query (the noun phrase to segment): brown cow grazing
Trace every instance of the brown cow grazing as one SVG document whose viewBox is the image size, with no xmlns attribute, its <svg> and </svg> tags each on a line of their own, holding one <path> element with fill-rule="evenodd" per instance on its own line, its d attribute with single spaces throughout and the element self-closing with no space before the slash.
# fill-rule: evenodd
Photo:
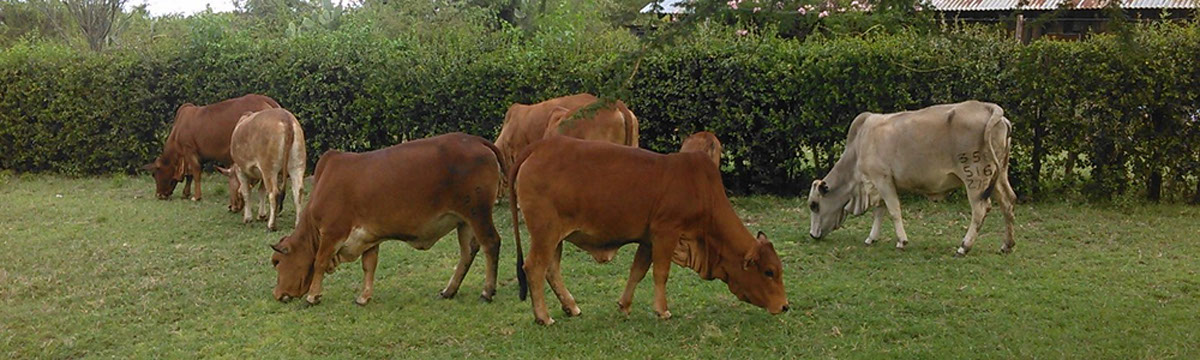
<svg viewBox="0 0 1200 360">
<path fill-rule="evenodd" d="M 231 203 L 244 203 L 250 199 L 250 190 L 254 184 L 261 181 L 259 214 L 260 218 L 267 215 L 269 202 L 268 230 L 274 231 L 277 212 L 283 201 L 276 196 L 283 192 L 283 180 L 290 179 L 294 205 L 298 211 L 302 203 L 301 194 L 307 157 L 303 130 L 293 114 L 283 108 L 276 108 L 245 114 L 240 120 L 232 134 L 231 149 L 234 165 L 231 169 L 218 169 L 230 177 L 230 185 L 236 187 L 238 194 L 231 199 Z M 243 221 L 248 223 L 253 220 L 249 205 L 243 207 Z M 296 216 L 297 226 L 301 217 Z"/>
<path fill-rule="evenodd" d="M 574 95 L 551 99 L 531 105 L 513 103 L 506 113 L 504 122 L 495 143 L 504 155 L 510 165 L 525 147 L 548 136 L 559 134 L 582 139 L 607 141 L 613 143 L 638 147 L 638 122 L 636 116 L 620 101 L 593 108 L 588 107 L 600 99 L 590 94 L 582 93 Z"/>
<path fill-rule="evenodd" d="M 457 229 L 460 248 L 460 259 L 453 275 L 441 296 L 447 299 L 454 296 L 481 245 L 487 258 L 486 276 L 482 298 L 490 301 L 495 292 L 497 259 L 500 248 L 500 239 L 493 225 L 492 212 L 500 176 L 506 168 L 497 148 L 485 139 L 460 133 L 453 133 L 405 143 L 366 153 L 327 152 L 319 159 L 314 176 L 315 185 L 305 209 L 298 214 L 301 219 L 295 230 L 273 246 L 272 261 L 279 275 L 272 295 L 282 302 L 305 293 L 308 303 L 318 303 L 322 294 L 322 277 L 340 264 L 363 256 L 364 286 L 355 303 L 366 304 L 372 295 L 374 273 L 378 257 L 378 245 L 385 239 L 401 240 L 420 250 L 427 250 L 451 230 Z"/>
<path fill-rule="evenodd" d="M 558 136 L 533 144 L 518 158 L 509 174 L 513 199 L 510 206 L 516 225 L 519 213 L 524 213 L 531 240 L 528 259 L 523 258 L 518 228 L 514 226 L 518 255 L 518 275 L 523 300 L 526 290 L 531 290 L 534 316 L 538 323 L 548 325 L 554 322 L 546 308 L 543 287 L 548 281 L 568 316 L 578 315 L 580 311 L 564 284 L 560 268 L 562 241 L 568 241 L 588 252 L 600 263 L 608 262 L 622 245 L 637 243 L 638 247 L 625 290 L 618 303 L 621 312 L 629 314 L 635 287 L 653 264 L 655 292 L 654 307 L 660 318 L 669 318 L 665 287 L 672 261 L 694 270 L 704 279 L 721 279 L 738 298 L 776 314 L 789 310 L 782 278 L 782 264 L 772 245 L 761 232 L 755 237 L 746 229 L 726 196 L 719 172 L 706 155 L 692 152 L 665 155 L 635 148 Z"/>
<path fill-rule="evenodd" d="M 680 152 L 688 152 L 690 151 L 703 153 L 709 156 L 719 169 L 720 167 L 720 160 L 723 149 L 721 144 L 717 137 L 713 133 L 706 131 L 702 131 L 693 134 L 684 140 L 681 146 Z"/>
<path fill-rule="evenodd" d="M 206 160 L 212 160 L 225 165 L 231 165 L 233 161 L 229 151 L 231 135 L 241 115 L 248 111 L 255 111 L 281 107 L 276 101 L 263 95 L 249 94 L 244 96 L 204 106 L 199 106 L 189 103 L 180 106 L 177 110 L 174 123 L 165 143 L 163 153 L 151 163 L 142 167 L 153 175 L 156 182 L 156 197 L 165 200 L 172 194 L 179 181 L 186 181 L 182 196 L 197 201 L 201 199 L 201 163 Z M 191 183 L 195 182 L 195 196 L 191 195 Z"/>
</svg>

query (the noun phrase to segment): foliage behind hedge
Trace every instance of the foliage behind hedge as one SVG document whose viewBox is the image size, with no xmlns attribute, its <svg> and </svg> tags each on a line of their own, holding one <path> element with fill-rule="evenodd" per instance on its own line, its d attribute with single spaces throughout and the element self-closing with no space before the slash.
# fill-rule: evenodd
<svg viewBox="0 0 1200 360">
<path fill-rule="evenodd" d="M 1169 197 L 1189 195 L 1200 169 L 1200 63 L 1200 26 L 1191 23 L 1141 26 L 1122 36 L 1100 35 L 1078 42 L 1039 41 L 1024 47 L 1005 37 L 980 33 L 872 35 L 790 40 L 756 34 L 741 36 L 724 27 L 703 28 L 686 40 L 651 52 L 640 64 L 627 102 L 641 120 L 643 146 L 661 152 L 676 151 L 680 140 L 692 131 L 711 130 L 726 144 L 726 185 L 739 191 L 788 194 L 807 191 L 809 181 L 827 170 L 838 155 L 849 122 L 861 111 L 888 112 L 977 98 L 1001 104 L 1014 124 L 1013 180 L 1023 194 L 1041 186 L 1077 190 L 1100 198 L 1159 185 Z M 185 102 L 209 103 L 251 92 L 269 95 L 297 114 L 306 129 L 311 155 L 332 148 L 361 151 L 454 130 L 494 138 L 507 105 L 584 91 L 601 92 L 630 75 L 619 60 L 637 48 L 636 39 L 616 32 L 589 36 L 567 33 L 541 34 L 531 39 L 503 30 L 485 36 L 449 29 L 434 42 L 418 37 L 383 38 L 358 25 L 267 41 L 228 27 L 217 16 L 198 24 L 188 39 L 166 39 L 151 49 L 92 54 L 48 44 L 19 44 L 0 53 L 0 169 L 77 174 L 132 172 L 159 152 L 177 106 Z M 1068 157 L 1076 159 L 1075 178 L 1062 173 Z"/>
</svg>

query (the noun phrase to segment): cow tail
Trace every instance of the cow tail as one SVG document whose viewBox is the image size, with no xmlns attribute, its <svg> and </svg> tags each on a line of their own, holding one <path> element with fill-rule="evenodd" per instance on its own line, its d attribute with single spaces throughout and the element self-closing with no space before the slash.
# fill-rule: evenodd
<svg viewBox="0 0 1200 360">
<path fill-rule="evenodd" d="M 995 189 L 996 184 L 1002 173 L 1007 171 L 1009 136 L 1009 131 L 1011 127 L 1011 123 L 1004 116 L 1004 112 L 1002 108 L 992 104 L 992 114 L 985 126 L 984 135 L 993 164 L 996 171 L 991 178 L 988 186 L 980 195 L 980 200 L 986 200 L 990 198 Z M 997 137 L 1002 138 L 1004 154 L 997 153 Z M 999 130 L 996 126 L 1001 124 L 1005 125 L 1003 130 Z M 1002 131 L 1002 133 L 997 133 L 994 131 Z"/>
<path fill-rule="evenodd" d="M 493 152 L 496 158 L 498 164 L 500 168 L 500 177 L 508 177 L 508 170 L 510 167 L 508 160 L 497 146 L 491 142 L 482 138 L 478 138 L 479 142 Z"/>
<path fill-rule="evenodd" d="M 617 103 L 625 123 L 625 137 L 627 145 L 634 147 L 639 147 L 638 136 L 638 121 L 636 117 L 623 102 L 618 101 Z"/>
<path fill-rule="evenodd" d="M 510 197 L 509 202 L 510 208 L 512 215 L 512 224 L 516 249 L 516 271 L 520 290 L 519 297 L 521 301 L 525 300 L 528 293 L 528 279 L 524 269 L 524 259 L 520 234 L 518 202 L 516 190 L 516 180 L 520 167 L 532 152 L 532 147 L 527 147 L 513 164 L 508 173 L 509 193 Z"/>
</svg>

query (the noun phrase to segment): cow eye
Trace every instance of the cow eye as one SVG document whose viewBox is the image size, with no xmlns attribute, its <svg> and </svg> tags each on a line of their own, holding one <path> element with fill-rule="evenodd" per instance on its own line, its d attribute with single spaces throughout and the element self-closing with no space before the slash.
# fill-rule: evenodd
<svg viewBox="0 0 1200 360">
<path fill-rule="evenodd" d="M 816 202 L 810 202 L 809 207 L 812 212 L 819 212 L 819 204 Z"/>
<path fill-rule="evenodd" d="M 279 265 L 279 260 L 272 259 L 272 263 L 273 267 L 277 267 L 278 263 Z"/>
<path fill-rule="evenodd" d="M 768 270 L 765 272 L 765 276 L 769 278 L 774 278 L 775 274 L 774 271 L 770 270 Z"/>
</svg>

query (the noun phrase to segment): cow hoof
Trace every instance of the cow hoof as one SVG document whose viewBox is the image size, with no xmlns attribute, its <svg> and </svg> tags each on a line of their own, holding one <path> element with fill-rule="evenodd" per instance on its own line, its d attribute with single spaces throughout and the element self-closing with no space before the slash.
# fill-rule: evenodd
<svg viewBox="0 0 1200 360">
<path fill-rule="evenodd" d="M 903 250 L 906 248 L 907 242 L 908 241 L 899 241 L 898 243 L 897 241 L 896 248 L 898 250 Z"/>
<path fill-rule="evenodd" d="M 954 254 L 954 257 L 959 258 L 965 257 L 968 251 L 964 248 L 963 247 L 959 247 Z"/>
<path fill-rule="evenodd" d="M 452 299 L 456 294 L 456 292 L 449 292 L 445 290 L 444 290 L 440 292 L 439 293 L 439 297 L 443 299 Z"/>
<path fill-rule="evenodd" d="M 1012 251 L 1012 247 L 1006 246 L 1002 246 L 1000 249 L 1000 253 L 1003 254 L 1011 254 L 1013 250 Z"/>
<path fill-rule="evenodd" d="M 248 224 L 252 222 L 253 221 L 249 218 L 243 218 L 243 224 Z"/>
<path fill-rule="evenodd" d="M 874 244 L 876 240 L 874 239 L 868 238 L 864 241 L 865 245 L 869 246 Z"/>
<path fill-rule="evenodd" d="M 197 202 L 201 200 L 201 198 L 197 197 L 192 197 L 191 199 L 192 201 L 196 201 Z"/>
<path fill-rule="evenodd" d="M 568 318 L 569 317 L 573 317 L 578 316 L 581 314 L 581 310 L 576 306 L 575 307 L 571 307 L 563 306 L 562 309 Z"/>
<path fill-rule="evenodd" d="M 369 303 L 370 299 L 370 298 L 359 297 L 355 299 L 354 303 L 359 306 L 365 306 Z"/>
<path fill-rule="evenodd" d="M 618 307 L 619 311 L 623 313 L 625 316 L 629 316 L 631 313 L 631 304 L 621 304 L 623 303 L 618 302 Z"/>
<path fill-rule="evenodd" d="M 268 228 L 269 232 L 273 232 L 277 231 L 277 227 L 273 225 L 270 225 L 266 228 Z"/>
<path fill-rule="evenodd" d="M 555 322 L 556 321 L 551 318 L 544 319 L 536 319 L 535 317 L 535 323 L 545 326 L 549 326 L 555 323 Z"/>
<path fill-rule="evenodd" d="M 312 305 L 316 305 L 320 303 L 320 301 L 321 295 L 307 295 L 305 299 L 308 304 Z"/>
<path fill-rule="evenodd" d="M 671 318 L 672 314 L 668 311 L 663 311 L 658 313 L 658 318 L 661 320 L 667 320 Z"/>
<path fill-rule="evenodd" d="M 493 300 L 491 296 L 483 295 L 481 295 L 480 298 L 481 301 L 487 303 L 491 303 Z"/>
</svg>

